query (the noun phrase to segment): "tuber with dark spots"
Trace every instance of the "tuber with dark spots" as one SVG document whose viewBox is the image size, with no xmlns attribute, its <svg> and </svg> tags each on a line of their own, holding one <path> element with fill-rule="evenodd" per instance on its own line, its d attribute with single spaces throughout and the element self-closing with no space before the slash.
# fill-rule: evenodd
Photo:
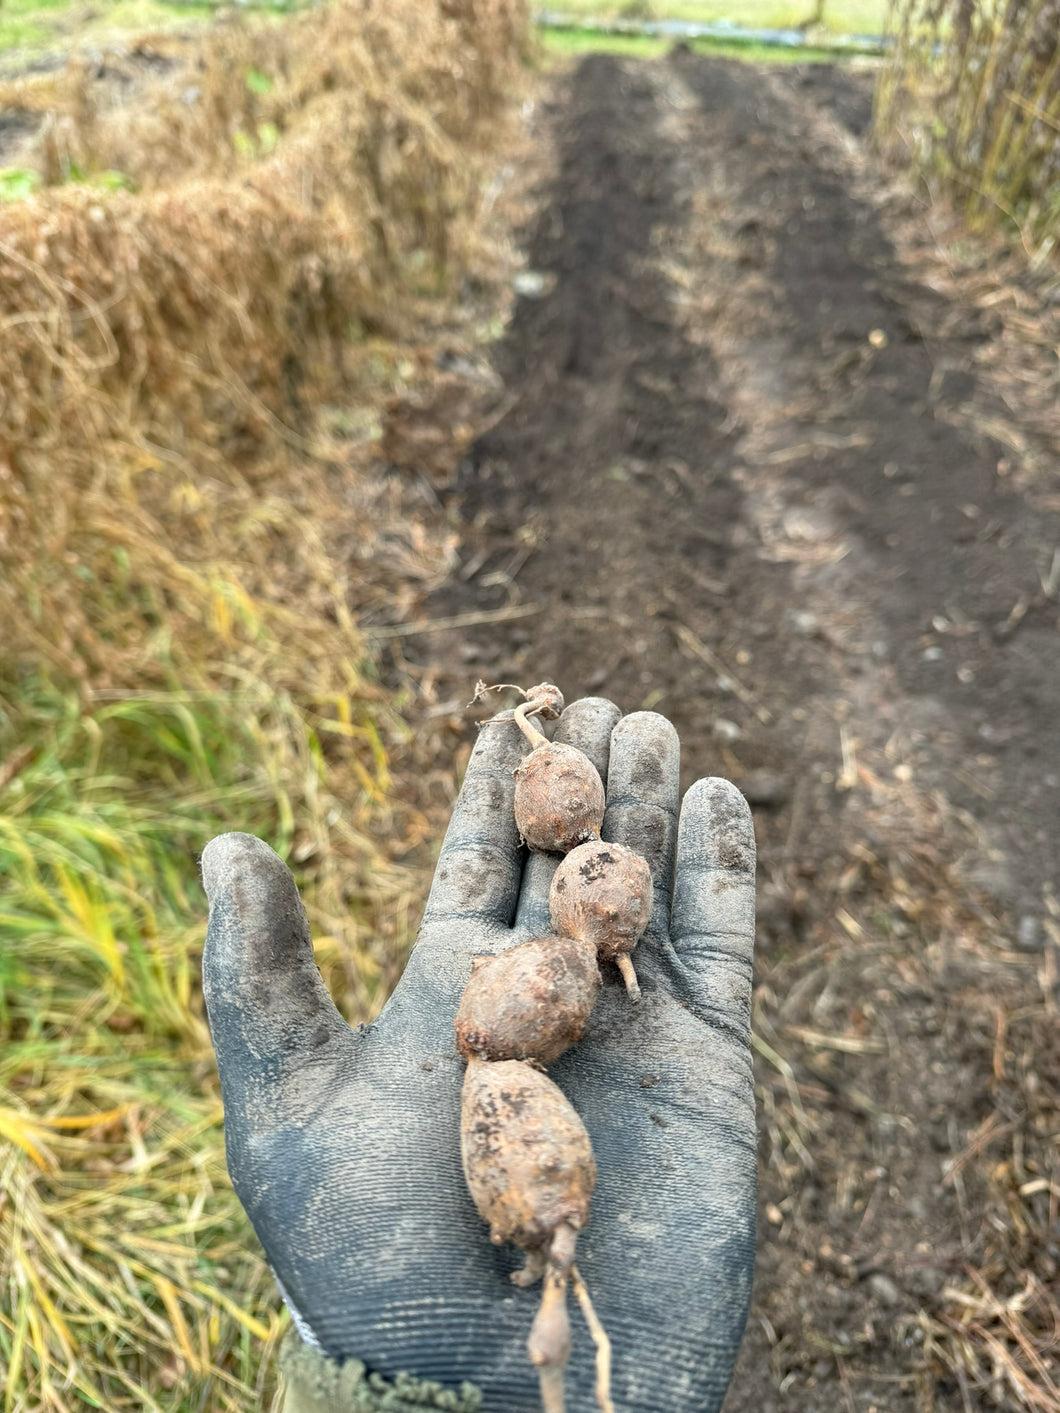
<svg viewBox="0 0 1060 1413">
<path fill-rule="evenodd" d="M 565 1291 L 573 1273 L 577 1233 L 586 1225 L 597 1172 L 589 1137 L 573 1106 L 549 1077 L 521 1060 L 488 1062 L 472 1057 L 468 1064 L 462 1095 L 461 1150 L 466 1181 L 480 1215 L 488 1222 L 493 1243 L 511 1242 L 526 1251 L 526 1266 L 512 1275 L 513 1283 L 527 1285 L 544 1276 L 542 1300 L 527 1341 L 528 1354 L 538 1370 L 543 1413 L 564 1413 L 563 1373 L 570 1353 L 570 1330 Z M 608 1364 L 598 1377 L 598 1400 L 605 1413 L 611 1413 Z M 592 1308 L 579 1276 L 575 1290 L 588 1318 Z"/>
<path fill-rule="evenodd" d="M 547 1254 L 561 1226 L 577 1234 L 587 1223 L 596 1170 L 589 1137 L 577 1113 L 555 1083 L 545 1074 L 521 1061 L 488 1062 L 471 1059 L 463 1087 L 461 1134 L 462 1157 L 469 1190 L 481 1215 L 489 1224 L 493 1243 L 511 1242 L 527 1251 Z"/>
<path fill-rule="evenodd" d="M 615 960 L 619 965 L 630 994 L 639 998 L 639 988 L 629 956 L 649 923 L 653 902 L 653 884 L 647 859 L 621 844 L 596 840 L 573 849 L 559 865 L 551 883 L 549 904 L 552 926 L 560 935 L 587 940 L 595 945 L 600 962 Z"/>
</svg>

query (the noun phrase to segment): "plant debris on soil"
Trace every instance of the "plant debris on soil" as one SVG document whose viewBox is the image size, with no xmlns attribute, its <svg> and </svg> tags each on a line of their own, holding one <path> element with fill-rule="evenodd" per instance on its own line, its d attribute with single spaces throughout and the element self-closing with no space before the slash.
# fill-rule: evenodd
<svg viewBox="0 0 1060 1413">
<path fill-rule="evenodd" d="M 871 78 L 839 67 L 768 70 L 677 51 L 659 63 L 593 55 L 554 82 L 534 117 L 541 171 L 517 301 L 479 410 L 490 423 L 452 473 L 430 482 L 462 515 L 462 562 L 392 660 L 454 724 L 469 681 L 551 676 L 568 690 L 668 714 L 682 735 L 685 782 L 714 773 L 735 779 L 754 806 L 761 861 L 755 1035 L 761 1127 L 760 1235 L 756 1299 L 727 1408 L 793 1410 L 1060 1410 L 1060 1026 L 1060 901 L 1055 893 L 1060 832 L 1060 487 L 1057 482 L 1057 279 L 965 242 L 948 216 L 889 183 L 870 156 Z"/>
</svg>

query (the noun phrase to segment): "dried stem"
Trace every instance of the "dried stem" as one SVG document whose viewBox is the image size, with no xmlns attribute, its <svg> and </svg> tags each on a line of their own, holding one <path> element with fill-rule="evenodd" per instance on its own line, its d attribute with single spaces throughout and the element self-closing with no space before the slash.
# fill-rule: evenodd
<svg viewBox="0 0 1060 1413">
<path fill-rule="evenodd" d="M 549 744 L 548 739 L 543 733 L 527 720 L 527 716 L 540 712 L 546 703 L 540 699 L 534 699 L 523 703 L 514 710 L 513 718 L 534 749 L 540 746 Z"/>
<path fill-rule="evenodd" d="M 527 690 L 515 684 L 497 684 L 489 685 L 481 681 L 476 684 L 476 690 L 471 705 L 490 691 L 511 690 L 519 692 L 527 699 L 514 710 L 511 718 L 503 717 L 494 720 L 514 720 L 534 749 L 549 744 L 547 739 L 527 718 L 538 713 L 547 719 L 555 719 L 563 709 L 563 695 L 553 683 L 542 683 Z"/>
<path fill-rule="evenodd" d="M 614 1413 L 610 1392 L 611 1358 L 611 1342 L 593 1307 L 588 1290 L 576 1266 L 571 1266 L 570 1281 L 596 1346 L 596 1398 L 602 1413 Z"/>
</svg>

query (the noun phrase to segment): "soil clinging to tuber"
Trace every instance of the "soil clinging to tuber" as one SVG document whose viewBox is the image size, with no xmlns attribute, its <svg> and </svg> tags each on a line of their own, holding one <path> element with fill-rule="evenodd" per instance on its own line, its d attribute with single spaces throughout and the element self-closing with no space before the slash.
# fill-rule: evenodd
<svg viewBox="0 0 1060 1413">
<path fill-rule="evenodd" d="M 600 986 L 599 961 L 616 961 L 635 1000 L 640 992 L 629 956 L 650 918 L 653 890 L 648 863 L 630 849 L 600 840 L 605 804 L 604 784 L 589 757 L 572 745 L 549 741 L 529 717 L 555 718 L 563 708 L 563 696 L 553 684 L 543 683 L 522 693 L 525 699 L 511 714 L 492 723 L 513 722 L 532 746 L 515 771 L 514 812 L 521 838 L 531 849 L 564 854 L 553 883 L 549 906 L 555 935 L 534 938 L 494 957 L 476 958 L 454 1022 L 459 1050 L 467 1061 L 462 1100 L 461 1151 L 468 1189 L 495 1243 L 512 1242 L 526 1252 L 525 1266 L 511 1277 L 520 1286 L 543 1279 L 542 1299 L 528 1339 L 528 1354 L 538 1370 L 543 1413 L 564 1413 L 564 1372 L 571 1344 L 566 1288 L 573 1287 L 597 1347 L 597 1401 L 603 1413 L 613 1413 L 610 1395 L 610 1346 L 574 1261 L 577 1235 L 587 1225 L 596 1169 L 587 1129 L 563 1093 L 541 1070 L 582 1037 Z M 494 689 L 480 683 L 475 697 Z"/>
<path fill-rule="evenodd" d="M 642 856 L 619 844 L 596 840 L 582 845 L 568 853 L 553 877 L 549 900 L 552 925 L 558 934 L 590 941 L 596 948 L 600 962 L 617 961 L 631 995 L 639 996 L 639 988 L 628 956 L 642 935 L 651 916 L 654 893 L 649 865 Z"/>
<path fill-rule="evenodd" d="M 593 943 L 567 936 L 547 936 L 528 941 L 497 956 L 474 958 L 471 978 L 463 994 L 455 1023 L 458 1049 L 465 1059 L 527 1060 L 548 1066 L 580 1038 L 599 991 L 600 975 Z"/>
</svg>

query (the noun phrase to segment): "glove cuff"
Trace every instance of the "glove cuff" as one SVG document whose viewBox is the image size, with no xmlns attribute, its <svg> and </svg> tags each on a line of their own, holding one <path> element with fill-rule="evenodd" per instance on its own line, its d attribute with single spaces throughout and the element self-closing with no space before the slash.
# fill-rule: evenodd
<svg viewBox="0 0 1060 1413">
<path fill-rule="evenodd" d="M 482 1395 L 472 1384 L 464 1383 L 458 1392 L 444 1389 L 441 1385 L 399 1374 L 392 1381 L 367 1371 L 363 1364 L 353 1359 L 338 1363 L 306 1345 L 292 1331 L 281 1348 L 280 1363 L 287 1385 L 283 1413 L 421 1413 L 425 1410 L 440 1410 L 444 1413 L 479 1413 Z"/>
</svg>

